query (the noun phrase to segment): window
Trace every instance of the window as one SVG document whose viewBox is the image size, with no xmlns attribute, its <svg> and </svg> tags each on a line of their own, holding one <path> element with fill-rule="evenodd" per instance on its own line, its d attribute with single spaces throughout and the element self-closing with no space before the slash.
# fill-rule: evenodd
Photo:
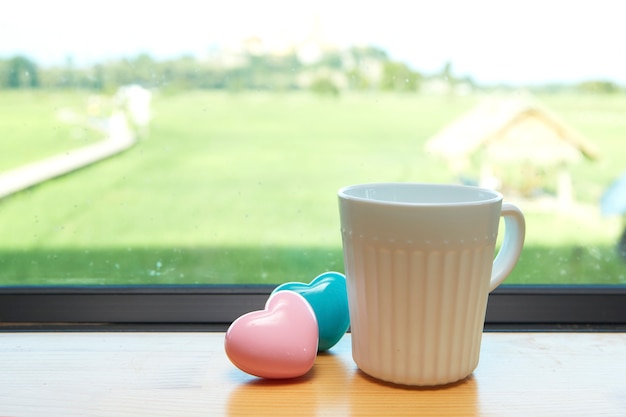
<svg viewBox="0 0 626 417">
<path fill-rule="evenodd" d="M 240 312 L 259 306 L 275 284 L 287 281 L 308 281 L 324 270 L 343 270 L 335 191 L 346 184 L 372 181 L 461 182 L 496 187 L 525 210 L 529 227 L 524 255 L 506 286 L 494 292 L 490 306 L 491 323 L 625 324 L 626 264 L 618 252 L 624 215 L 602 213 L 601 198 L 626 169 L 626 81 L 618 44 L 625 34 L 614 2 L 561 3 L 547 11 L 537 3 L 502 4 L 489 1 L 429 5 L 408 14 L 402 1 L 373 5 L 327 2 L 293 5 L 288 2 L 234 2 L 217 6 L 177 3 L 177 8 L 116 3 L 97 11 L 68 0 L 52 5 L 42 2 L 37 13 L 16 2 L 0 21 L 0 54 L 0 184 L 7 190 L 0 201 L 0 321 L 9 322 L 226 323 Z M 56 174 L 20 186 L 19 180 L 51 170 Z"/>
</svg>

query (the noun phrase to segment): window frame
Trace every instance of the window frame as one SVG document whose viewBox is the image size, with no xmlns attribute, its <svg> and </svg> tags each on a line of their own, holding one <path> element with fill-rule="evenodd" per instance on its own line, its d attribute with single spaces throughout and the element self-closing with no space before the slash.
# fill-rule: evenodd
<svg viewBox="0 0 626 417">
<path fill-rule="evenodd" d="M 214 286 L 202 286 L 74 287 L 0 287 L 0 330 L 56 330 L 60 329 L 107 330 L 198 330 L 225 331 L 232 321 L 246 312 L 261 309 L 275 285 L 236 285 Z M 490 294 L 484 329 L 492 331 L 626 331 L 626 286 L 547 286 L 503 285 Z"/>
</svg>

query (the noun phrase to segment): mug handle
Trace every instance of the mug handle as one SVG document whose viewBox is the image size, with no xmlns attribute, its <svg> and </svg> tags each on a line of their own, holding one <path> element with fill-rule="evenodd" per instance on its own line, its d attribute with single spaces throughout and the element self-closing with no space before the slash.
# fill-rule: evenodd
<svg viewBox="0 0 626 417">
<path fill-rule="evenodd" d="M 501 215 L 505 221 L 505 231 L 503 243 L 494 261 L 491 278 L 489 292 L 497 288 L 512 271 L 518 260 L 523 247 L 525 236 L 525 219 L 521 210 L 513 204 L 509 203 L 502 203 Z"/>
</svg>

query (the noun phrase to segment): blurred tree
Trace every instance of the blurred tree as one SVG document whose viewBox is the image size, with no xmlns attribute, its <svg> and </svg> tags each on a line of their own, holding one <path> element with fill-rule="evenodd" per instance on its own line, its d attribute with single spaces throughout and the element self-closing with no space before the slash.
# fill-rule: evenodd
<svg viewBox="0 0 626 417">
<path fill-rule="evenodd" d="M 343 61 L 341 53 L 338 51 L 331 51 L 323 54 L 322 58 L 314 65 L 318 67 L 323 67 L 335 69 L 341 69 L 343 65 Z"/>
<path fill-rule="evenodd" d="M 398 62 L 389 61 L 384 63 L 381 84 L 381 89 L 391 91 L 417 91 L 419 87 L 419 83 L 421 78 L 420 74 L 411 70 L 406 64 Z"/>
<path fill-rule="evenodd" d="M 371 46 L 355 46 L 348 49 L 348 53 L 358 60 L 366 58 L 370 58 L 382 61 L 390 61 L 387 52 L 383 49 L 377 47 Z"/>
<path fill-rule="evenodd" d="M 32 87 L 85 89 L 112 92 L 121 86 L 131 84 L 175 90 L 181 89 L 284 90 L 303 88 L 301 78 L 302 72 L 333 73 L 331 78 L 314 80 L 315 85 L 307 84 L 304 88 L 312 87 L 315 91 L 335 95 L 343 88 L 364 90 L 380 88 L 397 91 L 417 91 L 422 76 L 403 63 L 390 61 L 384 49 L 368 46 L 359 46 L 340 51 L 328 51 L 315 63 L 306 65 L 300 62 L 295 51 L 279 54 L 256 54 L 244 53 L 239 56 L 228 56 L 221 59 L 201 59 L 191 56 L 185 56 L 164 60 L 157 60 L 145 53 L 131 57 L 102 61 L 87 67 L 78 67 L 70 56 L 62 66 L 37 68 L 34 62 L 24 57 L 16 57 L 9 60 L 0 61 L 0 88 L 15 88 Z"/>
<path fill-rule="evenodd" d="M 39 87 L 39 77 L 37 67 L 33 61 L 23 56 L 16 56 L 8 60 L 6 68 L 6 86 L 9 88 L 34 88 Z"/>
<path fill-rule="evenodd" d="M 591 80 L 582 82 L 577 85 L 577 89 L 581 92 L 586 93 L 595 93 L 604 94 L 617 93 L 620 89 L 618 85 L 610 81 L 600 80 Z"/>
<path fill-rule="evenodd" d="M 347 77 L 350 89 L 357 90 L 366 90 L 371 88 L 372 84 L 368 78 L 363 72 L 356 68 L 347 71 Z"/>
<path fill-rule="evenodd" d="M 453 65 L 451 61 L 446 61 L 439 75 L 439 78 L 444 81 L 447 85 L 447 95 L 454 95 L 458 81 L 455 77 L 453 73 Z"/>
<path fill-rule="evenodd" d="M 440 77 L 449 82 L 453 82 L 454 80 L 453 74 L 452 71 L 452 62 L 450 61 L 446 61 L 440 73 Z"/>
<path fill-rule="evenodd" d="M 96 64 L 93 69 L 93 72 L 90 78 L 92 82 L 91 85 L 92 88 L 99 91 L 104 90 L 106 85 L 106 80 L 105 69 L 102 64 Z"/>
<path fill-rule="evenodd" d="M 337 87 L 329 77 L 318 77 L 312 82 L 310 89 L 317 94 L 329 96 L 338 97 L 340 92 L 339 88 Z"/>
<path fill-rule="evenodd" d="M 8 61 L 6 60 L 0 59 L 0 89 L 2 88 L 6 88 L 9 86 L 7 85 L 8 79 Z"/>
</svg>

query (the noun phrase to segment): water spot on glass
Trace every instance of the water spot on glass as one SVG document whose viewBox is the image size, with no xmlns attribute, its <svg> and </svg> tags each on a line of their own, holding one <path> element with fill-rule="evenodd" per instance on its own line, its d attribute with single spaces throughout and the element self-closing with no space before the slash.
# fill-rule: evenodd
<svg viewBox="0 0 626 417">
<path fill-rule="evenodd" d="M 161 261 L 157 261 L 156 264 L 156 269 L 154 270 L 149 270 L 148 272 L 149 276 L 159 276 L 161 275 L 161 271 L 160 270 L 162 266 L 162 262 Z"/>
</svg>

